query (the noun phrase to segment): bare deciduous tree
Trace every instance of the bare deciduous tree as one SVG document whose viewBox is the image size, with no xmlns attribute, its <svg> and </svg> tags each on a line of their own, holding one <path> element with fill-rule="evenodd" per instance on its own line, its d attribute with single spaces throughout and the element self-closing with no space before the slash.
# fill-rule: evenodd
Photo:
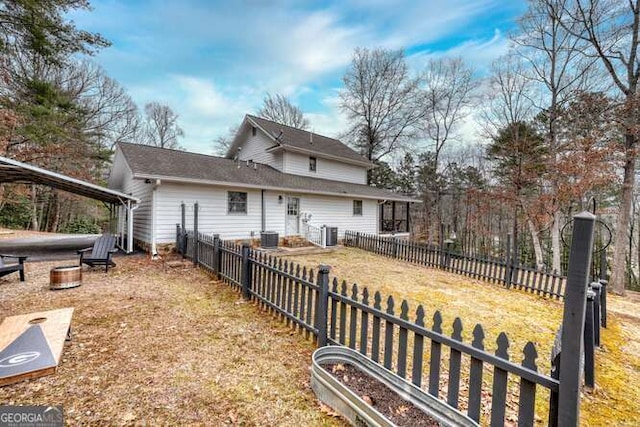
<svg viewBox="0 0 640 427">
<path fill-rule="evenodd" d="M 164 105 L 157 102 L 153 102 L 145 104 L 146 127 L 145 131 L 146 135 L 146 144 L 162 148 L 176 149 L 180 149 L 178 138 L 184 136 L 184 132 L 177 122 L 178 116 L 168 105 Z"/>
<path fill-rule="evenodd" d="M 597 58 L 616 88 L 623 102 L 620 117 L 620 125 L 624 133 L 624 164 L 620 206 L 616 223 L 614 252 L 611 279 L 612 290 L 620 295 L 624 293 L 626 249 L 629 230 L 635 175 L 635 164 L 637 159 L 638 135 L 640 128 L 640 115 L 638 115 L 638 84 L 640 77 L 640 0 L 566 0 L 559 11 L 566 15 L 560 21 L 564 29 L 574 37 L 588 43 L 591 48 L 583 53 Z"/>
<path fill-rule="evenodd" d="M 213 154 L 215 155 L 224 156 L 230 148 L 237 133 L 240 128 L 240 125 L 235 125 L 230 127 L 225 135 L 222 135 L 213 140 L 214 145 L 213 148 Z"/>
<path fill-rule="evenodd" d="M 284 125 L 300 129 L 307 129 L 309 126 L 309 122 L 304 116 L 304 114 L 300 108 L 292 104 L 290 100 L 283 95 L 279 94 L 271 95 L 268 92 L 263 101 L 263 105 L 257 113 L 258 116 L 265 118 Z"/>
<path fill-rule="evenodd" d="M 528 121 L 533 117 L 534 111 L 532 100 L 533 87 L 530 80 L 524 78 L 524 68 L 521 59 L 511 56 L 502 58 L 494 63 L 488 85 L 485 89 L 484 103 L 485 107 L 481 113 L 481 123 L 486 137 L 494 139 L 499 131 L 515 123 Z"/>
<path fill-rule="evenodd" d="M 430 145 L 429 150 L 431 154 L 422 160 L 428 160 L 430 164 L 425 166 L 424 171 L 431 170 L 432 176 L 423 173 L 424 207 L 427 220 L 433 224 L 429 233 L 441 230 L 443 201 L 442 197 L 446 191 L 447 181 L 440 175 L 443 171 L 440 165 L 443 149 L 447 143 L 456 138 L 456 127 L 468 114 L 471 103 L 471 94 L 476 86 L 476 81 L 473 77 L 473 69 L 465 64 L 461 58 L 431 59 L 420 77 L 421 87 L 419 95 L 424 118 L 420 125 Z M 435 215 L 435 221 L 431 220 Z"/>
<path fill-rule="evenodd" d="M 421 95 L 424 108 L 424 129 L 427 137 L 434 145 L 434 158 L 436 170 L 441 151 L 446 142 L 455 137 L 455 127 L 467 116 L 472 100 L 471 95 L 477 84 L 473 77 L 473 69 L 466 64 L 461 58 L 432 59 L 420 78 L 424 85 Z"/>
<path fill-rule="evenodd" d="M 83 111 L 84 131 L 92 140 L 102 148 L 112 149 L 119 142 L 137 142 L 141 138 L 140 119 L 138 108 L 131 98 L 119 83 L 105 74 L 103 69 L 91 63 L 85 61 L 66 68 L 66 85 L 73 94 Z"/>
<path fill-rule="evenodd" d="M 568 201 L 559 199 L 558 189 L 560 185 L 558 173 L 554 173 L 560 160 L 562 148 L 558 139 L 558 131 L 557 126 L 559 111 L 586 88 L 594 60 L 583 55 L 586 45 L 584 41 L 574 37 L 560 24 L 566 16 L 561 7 L 567 0 L 529 0 L 529 9 L 520 20 L 520 34 L 512 36 L 517 54 L 524 59 L 527 67 L 526 76 L 538 83 L 540 100 L 536 100 L 536 107 L 544 118 L 546 140 L 548 148 L 548 161 L 549 181 L 547 186 L 550 202 L 547 207 L 550 219 L 552 250 L 552 268 L 561 274 L 560 228 L 562 219 L 561 206 Z M 575 23 L 568 23 L 573 31 L 577 28 Z"/>
<path fill-rule="evenodd" d="M 517 243 L 518 223 L 518 208 L 520 208 L 525 216 L 531 237 L 538 268 L 543 268 L 543 258 L 538 228 L 531 208 L 532 184 L 529 186 L 531 171 L 524 162 L 534 157 L 520 156 L 515 154 L 532 152 L 532 144 L 537 142 L 528 124 L 532 119 L 534 111 L 532 101 L 532 85 L 530 80 L 524 77 L 524 68 L 521 59 L 516 57 L 507 57 L 494 63 L 486 100 L 487 107 L 483 113 L 485 133 L 494 141 L 504 141 L 515 152 L 509 155 L 517 161 L 509 174 L 517 176 L 526 176 L 528 181 L 527 185 L 519 185 L 515 179 L 511 178 L 513 192 L 510 197 L 514 207 L 513 241 Z M 517 245 L 514 245 L 514 253 L 516 253 Z"/>
<path fill-rule="evenodd" d="M 415 128 L 423 114 L 418 105 L 418 79 L 411 77 L 402 51 L 379 49 L 372 50 L 357 48 L 354 53 L 351 66 L 342 79 L 345 87 L 340 94 L 342 111 L 346 113 L 350 122 L 350 128 L 347 134 L 353 144 L 369 160 L 376 161 L 400 147 L 415 134 Z"/>
</svg>

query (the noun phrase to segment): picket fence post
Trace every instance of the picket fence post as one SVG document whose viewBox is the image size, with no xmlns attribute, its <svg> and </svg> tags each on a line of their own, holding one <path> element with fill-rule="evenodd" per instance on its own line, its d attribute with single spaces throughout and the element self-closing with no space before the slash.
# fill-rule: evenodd
<svg viewBox="0 0 640 427">
<path fill-rule="evenodd" d="M 594 322 L 594 304 L 595 294 L 590 288 L 587 292 L 587 301 L 585 318 L 584 339 L 584 380 L 587 387 L 593 388 L 595 384 L 595 372 L 594 359 L 595 355 Z"/>
<path fill-rule="evenodd" d="M 213 237 L 213 270 L 217 277 L 219 278 L 220 268 L 220 254 L 221 256 L 220 247 L 220 238 L 219 234 L 214 234 Z"/>
<path fill-rule="evenodd" d="M 186 257 L 187 247 L 186 218 L 186 207 L 184 202 L 181 202 L 181 245 L 182 251 L 181 251 L 183 261 Z"/>
<path fill-rule="evenodd" d="M 577 426 L 579 422 L 580 390 L 581 376 L 581 359 L 584 346 L 584 333 L 587 299 L 587 291 L 593 244 L 595 216 L 586 211 L 574 216 L 574 224 L 569 261 L 564 304 L 561 345 L 558 403 L 558 426 Z"/>
<path fill-rule="evenodd" d="M 594 303 L 593 323 L 594 321 L 594 342 L 596 347 L 600 347 L 600 340 L 601 330 L 600 332 L 601 324 L 601 297 L 602 285 L 598 282 L 592 282 L 590 286 L 595 294 Z"/>
<path fill-rule="evenodd" d="M 199 209 L 198 202 L 195 202 L 194 207 L 194 243 L 193 262 L 194 266 L 198 267 L 199 261 L 199 243 L 198 220 L 198 211 Z"/>
<path fill-rule="evenodd" d="M 314 326 L 317 331 L 317 347 L 323 347 L 327 345 L 327 332 L 328 310 L 329 275 L 330 269 L 329 265 L 320 265 L 318 269 L 316 285 L 319 287 L 316 300 Z"/>
<path fill-rule="evenodd" d="M 176 241 L 175 239 L 176 244 L 175 248 L 177 253 L 179 253 L 181 252 L 180 247 L 180 224 L 178 223 L 176 223 Z"/>
<path fill-rule="evenodd" d="M 242 295 L 245 300 L 249 300 L 251 296 L 250 292 L 251 286 L 251 261 L 249 257 L 250 251 L 250 245 L 246 243 L 242 243 L 242 268 L 241 275 Z"/>
<path fill-rule="evenodd" d="M 601 309 L 601 319 L 602 327 L 605 328 L 607 327 L 607 289 L 608 281 L 600 278 L 599 282 L 602 286 L 601 291 L 600 305 Z"/>
</svg>

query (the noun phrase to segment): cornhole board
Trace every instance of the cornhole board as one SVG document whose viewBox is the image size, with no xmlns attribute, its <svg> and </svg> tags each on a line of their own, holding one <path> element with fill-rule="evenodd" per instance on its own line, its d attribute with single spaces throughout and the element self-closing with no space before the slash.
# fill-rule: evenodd
<svg viewBox="0 0 640 427">
<path fill-rule="evenodd" d="M 73 307 L 55 310 L 8 317 L 0 325 L 0 386 L 16 383 L 27 379 L 40 377 L 54 373 L 60 360 L 65 342 L 69 333 Z"/>
</svg>

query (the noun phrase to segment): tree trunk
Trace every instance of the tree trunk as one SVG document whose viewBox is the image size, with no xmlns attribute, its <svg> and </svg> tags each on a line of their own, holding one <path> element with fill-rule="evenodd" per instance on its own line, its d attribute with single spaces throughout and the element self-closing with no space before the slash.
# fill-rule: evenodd
<svg viewBox="0 0 640 427">
<path fill-rule="evenodd" d="M 39 231 L 38 211 L 37 206 L 37 190 L 35 185 L 31 185 L 32 201 L 32 230 L 35 231 Z"/>
<path fill-rule="evenodd" d="M 60 219 L 61 202 L 58 194 L 55 190 L 52 195 L 53 199 L 52 201 L 53 207 L 53 211 L 50 222 L 49 231 L 56 233 L 58 230 Z"/>
<path fill-rule="evenodd" d="M 560 231 L 561 213 L 559 209 L 554 212 L 551 228 L 552 257 L 552 269 L 554 270 L 555 274 L 562 275 L 561 258 Z"/>
<path fill-rule="evenodd" d="M 627 239 L 630 223 L 630 216 L 635 174 L 635 168 L 636 154 L 634 149 L 635 137 L 630 134 L 625 135 L 627 149 L 625 155 L 624 177 L 622 187 L 621 201 L 616 223 L 614 247 L 612 265 L 612 270 L 609 289 L 613 292 L 620 295 L 624 295 L 625 289 L 625 265 L 626 257 Z"/>
<path fill-rule="evenodd" d="M 534 248 L 534 252 L 536 261 L 536 267 L 539 271 L 544 269 L 544 262 L 541 245 L 539 237 L 539 232 L 537 231 L 533 222 L 531 219 L 527 218 L 527 223 L 532 240 L 532 244 Z"/>
</svg>

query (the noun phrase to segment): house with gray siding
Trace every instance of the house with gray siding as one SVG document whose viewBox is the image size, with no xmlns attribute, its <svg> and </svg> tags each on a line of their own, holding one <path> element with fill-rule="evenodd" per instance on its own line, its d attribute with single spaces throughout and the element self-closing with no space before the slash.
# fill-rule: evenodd
<svg viewBox="0 0 640 427">
<path fill-rule="evenodd" d="M 193 228 L 193 205 L 198 202 L 199 232 L 220 234 L 222 239 L 246 239 L 257 236 L 262 231 L 275 231 L 281 236 L 305 235 L 306 225 L 317 227 L 325 225 L 338 228 L 339 238 L 348 230 L 375 233 L 383 231 L 408 232 L 408 204 L 417 201 L 404 195 L 366 185 L 367 171 L 373 164 L 338 140 L 283 125 L 247 114 L 225 157 L 219 157 L 136 144 L 121 143 L 117 145 L 108 187 L 139 198 L 140 202 L 133 214 L 133 238 L 136 244 L 156 254 L 158 245 L 174 243 L 176 226 L 181 220 L 181 203 L 187 206 L 187 228 Z M 394 220 L 390 230 L 388 221 L 383 222 L 381 216 L 393 205 Z"/>
</svg>

